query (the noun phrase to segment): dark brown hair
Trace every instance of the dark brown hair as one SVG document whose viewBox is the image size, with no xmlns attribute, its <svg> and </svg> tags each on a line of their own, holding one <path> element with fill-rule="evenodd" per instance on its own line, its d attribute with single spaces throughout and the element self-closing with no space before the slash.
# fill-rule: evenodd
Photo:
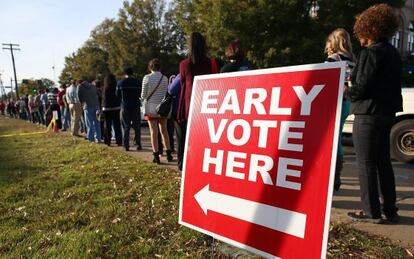
<svg viewBox="0 0 414 259">
<path fill-rule="evenodd" d="M 151 60 L 150 61 L 148 65 L 148 68 L 149 72 L 154 71 L 159 71 L 160 69 L 160 60 L 156 58 Z"/>
<path fill-rule="evenodd" d="M 188 43 L 189 47 L 188 52 L 188 56 L 191 61 L 192 64 L 197 64 L 203 61 L 207 58 L 206 51 L 207 51 L 205 39 L 200 32 L 192 32 L 190 36 Z"/>
<path fill-rule="evenodd" d="M 398 29 L 399 25 L 398 19 L 393 10 L 389 5 L 385 4 L 377 4 L 370 7 L 357 16 L 355 23 L 353 28 L 355 36 L 359 39 L 363 38 L 370 39 L 376 41 L 386 41 L 392 37 Z"/>
<path fill-rule="evenodd" d="M 111 73 L 109 73 L 105 76 L 103 86 L 104 91 L 107 91 L 111 89 L 115 89 L 117 84 L 117 82 L 115 76 Z"/>
<path fill-rule="evenodd" d="M 133 74 L 133 69 L 129 66 L 125 66 L 123 69 L 124 74 L 128 76 L 132 76 Z"/>
<path fill-rule="evenodd" d="M 241 43 L 239 40 L 235 40 L 231 42 L 226 49 L 225 52 L 226 57 L 230 60 L 236 60 L 240 61 L 244 59 L 244 53 L 242 48 Z"/>
</svg>

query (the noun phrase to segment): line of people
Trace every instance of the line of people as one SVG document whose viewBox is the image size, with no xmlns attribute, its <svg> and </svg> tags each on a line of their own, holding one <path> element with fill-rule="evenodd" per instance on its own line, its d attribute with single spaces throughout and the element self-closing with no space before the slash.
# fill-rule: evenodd
<svg viewBox="0 0 414 259">
<path fill-rule="evenodd" d="M 47 126 L 54 117 L 60 130 L 64 131 L 69 130 L 73 136 L 80 136 L 84 134 L 86 139 L 92 142 L 103 142 L 109 146 L 113 138 L 116 144 L 123 147 L 125 151 L 130 151 L 130 129 L 134 130 L 135 135 L 133 142 L 137 150 L 142 150 L 141 137 L 141 122 L 143 118 L 148 122 L 153 152 L 153 162 L 160 163 L 160 156 L 165 148 L 167 161 L 172 162 L 175 150 L 174 133 L 176 131 L 178 167 L 182 171 L 186 129 L 193 78 L 198 75 L 224 72 L 241 71 L 251 69 L 251 65 L 244 60 L 244 53 L 240 41 L 236 40 L 230 43 L 225 52 L 230 63 L 224 65 L 221 60 L 208 57 L 205 39 L 200 33 L 195 32 L 190 35 L 188 57 L 181 62 L 179 68 L 179 73 L 168 78 L 161 72 L 161 61 L 155 58 L 148 63 L 148 74 L 144 76 L 142 81 L 134 77 L 134 71 L 129 67 L 124 68 L 124 78 L 118 81 L 112 73 L 108 73 L 103 80 L 103 85 L 98 79 L 91 82 L 84 80 L 74 80 L 69 87 L 62 85 L 61 89 L 55 88 L 41 90 L 36 96 L 28 95 L 15 102 L 11 100 L 5 104 L 7 113 L 11 116 Z M 156 110 L 157 105 L 161 102 L 166 94 L 173 96 L 173 109 L 168 119 L 160 116 Z"/>
<path fill-rule="evenodd" d="M 99 81 L 92 82 L 77 80 L 68 88 L 60 91 L 55 87 L 50 93 L 40 93 L 34 97 L 28 96 L 16 102 L 10 101 L 4 106 L 10 116 L 26 119 L 47 125 L 51 112 L 57 118 L 59 127 L 70 128 L 73 136 L 79 136 L 81 130 L 85 131 L 87 140 L 99 142 L 103 141 L 109 146 L 113 135 L 116 143 L 127 151 L 130 149 L 130 128 L 135 130 L 134 144 L 138 150 L 142 149 L 141 140 L 141 119 L 143 115 L 148 122 L 150 132 L 154 163 L 160 163 L 160 147 L 166 148 L 167 161 L 172 161 L 174 146 L 172 133 L 175 129 L 177 144 L 177 163 L 179 171 L 183 169 L 185 143 L 194 77 L 199 75 L 249 70 L 253 67 L 244 60 L 244 53 L 240 42 L 236 40 L 230 43 L 225 52 L 230 63 L 222 66 L 220 60 L 208 56 L 205 38 L 199 33 L 193 31 L 188 40 L 188 56 L 179 63 L 179 73 L 169 79 L 161 73 L 161 62 L 157 59 L 151 60 L 148 65 L 148 73 L 142 81 L 133 77 L 132 68 L 124 68 L 124 78 L 118 82 L 113 74 L 106 75 L 102 89 Z M 353 55 L 350 36 L 344 29 L 337 29 L 327 38 L 325 50 L 328 56 L 326 62 L 348 61 L 347 77 L 341 117 L 341 129 L 348 114 L 355 114 L 355 120 L 353 134 L 361 188 L 362 212 L 348 214 L 352 219 L 377 223 L 381 222 L 381 207 L 379 197 L 379 188 L 384 200 L 382 211 L 389 221 L 396 223 L 399 219 L 396 204 L 395 180 L 389 153 L 389 136 L 396 112 L 402 111 L 401 80 L 401 60 L 398 51 L 388 42 L 398 28 L 398 21 L 391 7 L 385 4 L 379 4 L 371 7 L 358 16 L 354 25 L 354 33 L 363 48 L 357 60 Z M 159 116 L 156 108 L 167 94 L 173 98 L 172 112 L 169 118 Z M 341 185 L 340 176 L 343 159 L 341 140 L 339 143 L 335 187 L 338 191 Z M 63 111 L 63 126 L 60 118 Z M 141 105 L 144 111 L 141 115 Z"/>
<path fill-rule="evenodd" d="M 53 115 L 53 111 L 59 110 L 59 115 L 62 110 L 64 117 L 63 125 L 59 125 L 61 129 L 66 130 L 69 128 L 69 115 L 65 111 L 65 103 L 63 98 L 64 90 L 62 95 L 62 89 L 60 92 L 58 88 L 47 89 L 49 88 L 38 91 L 38 93 L 33 95 L 29 94 L 26 95 L 17 100 L 10 99 L 6 101 L 0 100 L 0 106 L 1 114 L 4 115 L 6 114 L 13 118 L 17 118 L 42 125 L 47 126 L 50 122 Z M 2 110 L 1 107 L 5 107 Z"/>
</svg>

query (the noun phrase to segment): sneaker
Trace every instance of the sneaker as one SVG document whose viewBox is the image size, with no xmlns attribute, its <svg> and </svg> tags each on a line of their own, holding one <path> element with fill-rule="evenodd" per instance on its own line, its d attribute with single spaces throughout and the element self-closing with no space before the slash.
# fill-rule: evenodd
<svg viewBox="0 0 414 259">
<path fill-rule="evenodd" d="M 136 147 L 137 150 L 142 150 L 142 146 L 141 145 L 137 145 L 137 149 Z"/>
<path fill-rule="evenodd" d="M 400 216 L 397 214 L 395 214 L 391 216 L 387 216 L 386 214 L 386 221 L 390 223 L 398 223 L 400 220 Z"/>
<path fill-rule="evenodd" d="M 383 219 L 381 217 L 377 218 L 373 218 L 370 216 L 366 215 L 363 211 L 358 211 L 360 212 L 348 212 L 348 217 L 350 217 L 353 221 L 362 222 L 366 222 L 375 224 L 379 224 L 383 223 Z"/>
</svg>

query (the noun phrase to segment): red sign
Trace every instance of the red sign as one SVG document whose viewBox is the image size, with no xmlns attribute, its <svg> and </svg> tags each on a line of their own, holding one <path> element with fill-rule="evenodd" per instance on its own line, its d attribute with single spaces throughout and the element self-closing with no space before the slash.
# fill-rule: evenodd
<svg viewBox="0 0 414 259">
<path fill-rule="evenodd" d="M 180 223 L 238 247 L 246 249 L 266 257 L 297 258 L 325 258 L 328 233 L 334 173 L 342 98 L 344 63 L 329 63 L 203 76 L 195 78 L 188 126 L 180 205 Z"/>
</svg>

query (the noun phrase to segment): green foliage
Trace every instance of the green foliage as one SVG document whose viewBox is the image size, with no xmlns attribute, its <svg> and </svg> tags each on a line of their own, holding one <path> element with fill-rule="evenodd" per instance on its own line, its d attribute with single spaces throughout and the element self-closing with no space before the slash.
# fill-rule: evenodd
<svg viewBox="0 0 414 259">
<path fill-rule="evenodd" d="M 327 35 L 336 28 L 343 27 L 352 33 L 352 28 L 356 15 L 374 3 L 386 2 L 396 7 L 402 7 L 404 0 L 375 1 L 371 0 L 332 0 L 328 1 L 316 0 L 288 0 L 284 1 L 264 0 L 179 0 L 172 2 L 167 6 L 165 0 L 135 0 L 130 2 L 125 1 L 116 19 L 106 19 L 93 30 L 89 39 L 81 48 L 66 58 L 65 66 L 60 77 L 60 83 L 67 83 L 74 78 L 93 79 L 111 71 L 120 77 L 124 66 L 131 66 L 138 75 L 147 74 L 147 65 L 150 59 L 157 58 L 161 60 L 164 74 L 178 73 L 178 63 L 184 56 L 185 36 L 194 31 L 199 31 L 206 37 L 210 50 L 210 55 L 220 58 L 228 43 L 237 38 L 241 40 L 246 50 L 247 59 L 257 68 L 262 68 L 309 63 L 318 63 L 325 59 L 323 51 Z M 317 16 L 311 15 L 311 10 L 317 10 Z M 356 50 L 358 52 L 358 45 L 355 41 Z"/>
<path fill-rule="evenodd" d="M 28 94 L 29 95 L 36 95 L 39 91 L 44 89 L 53 87 L 56 84 L 51 80 L 46 78 L 43 78 L 39 79 L 23 79 L 21 84 L 20 84 L 18 88 L 19 94 L 21 96 Z"/>
<path fill-rule="evenodd" d="M 89 39 L 84 45 L 74 53 L 65 59 L 65 66 L 60 77 L 60 82 L 68 82 L 73 79 L 77 78 L 89 80 L 101 77 L 109 71 L 120 77 L 124 66 L 131 66 L 134 70 L 137 76 L 141 76 L 147 73 L 147 65 L 149 61 L 154 58 L 158 58 L 161 60 L 164 73 L 169 74 L 178 73 L 178 63 L 183 57 L 179 54 L 183 47 L 183 34 L 177 24 L 171 7 L 166 7 L 165 1 L 149 0 L 136 0 L 131 2 L 125 1 L 122 8 L 119 11 L 117 19 L 106 19 L 93 30 Z"/>
<path fill-rule="evenodd" d="M 219 51 L 224 49 L 230 41 L 236 38 L 240 39 L 247 50 L 247 59 L 257 67 L 261 68 L 297 64 L 320 62 L 324 60 L 323 50 L 326 37 L 334 28 L 343 27 L 352 32 L 352 26 L 356 15 L 371 5 L 383 1 L 361 0 L 338 0 L 322 1 L 316 0 L 310 1 L 292 0 L 284 1 L 262 0 L 248 0 L 244 1 L 232 0 L 217 1 L 213 0 L 179 0 L 177 4 L 176 15 L 179 23 L 187 34 L 193 31 L 198 31 L 204 34 L 210 47 L 210 54 L 214 55 Z M 313 6 L 319 6 L 318 14 L 315 18 L 309 14 Z M 400 6 L 405 2 L 401 0 L 387 1 L 394 6 Z"/>
</svg>

